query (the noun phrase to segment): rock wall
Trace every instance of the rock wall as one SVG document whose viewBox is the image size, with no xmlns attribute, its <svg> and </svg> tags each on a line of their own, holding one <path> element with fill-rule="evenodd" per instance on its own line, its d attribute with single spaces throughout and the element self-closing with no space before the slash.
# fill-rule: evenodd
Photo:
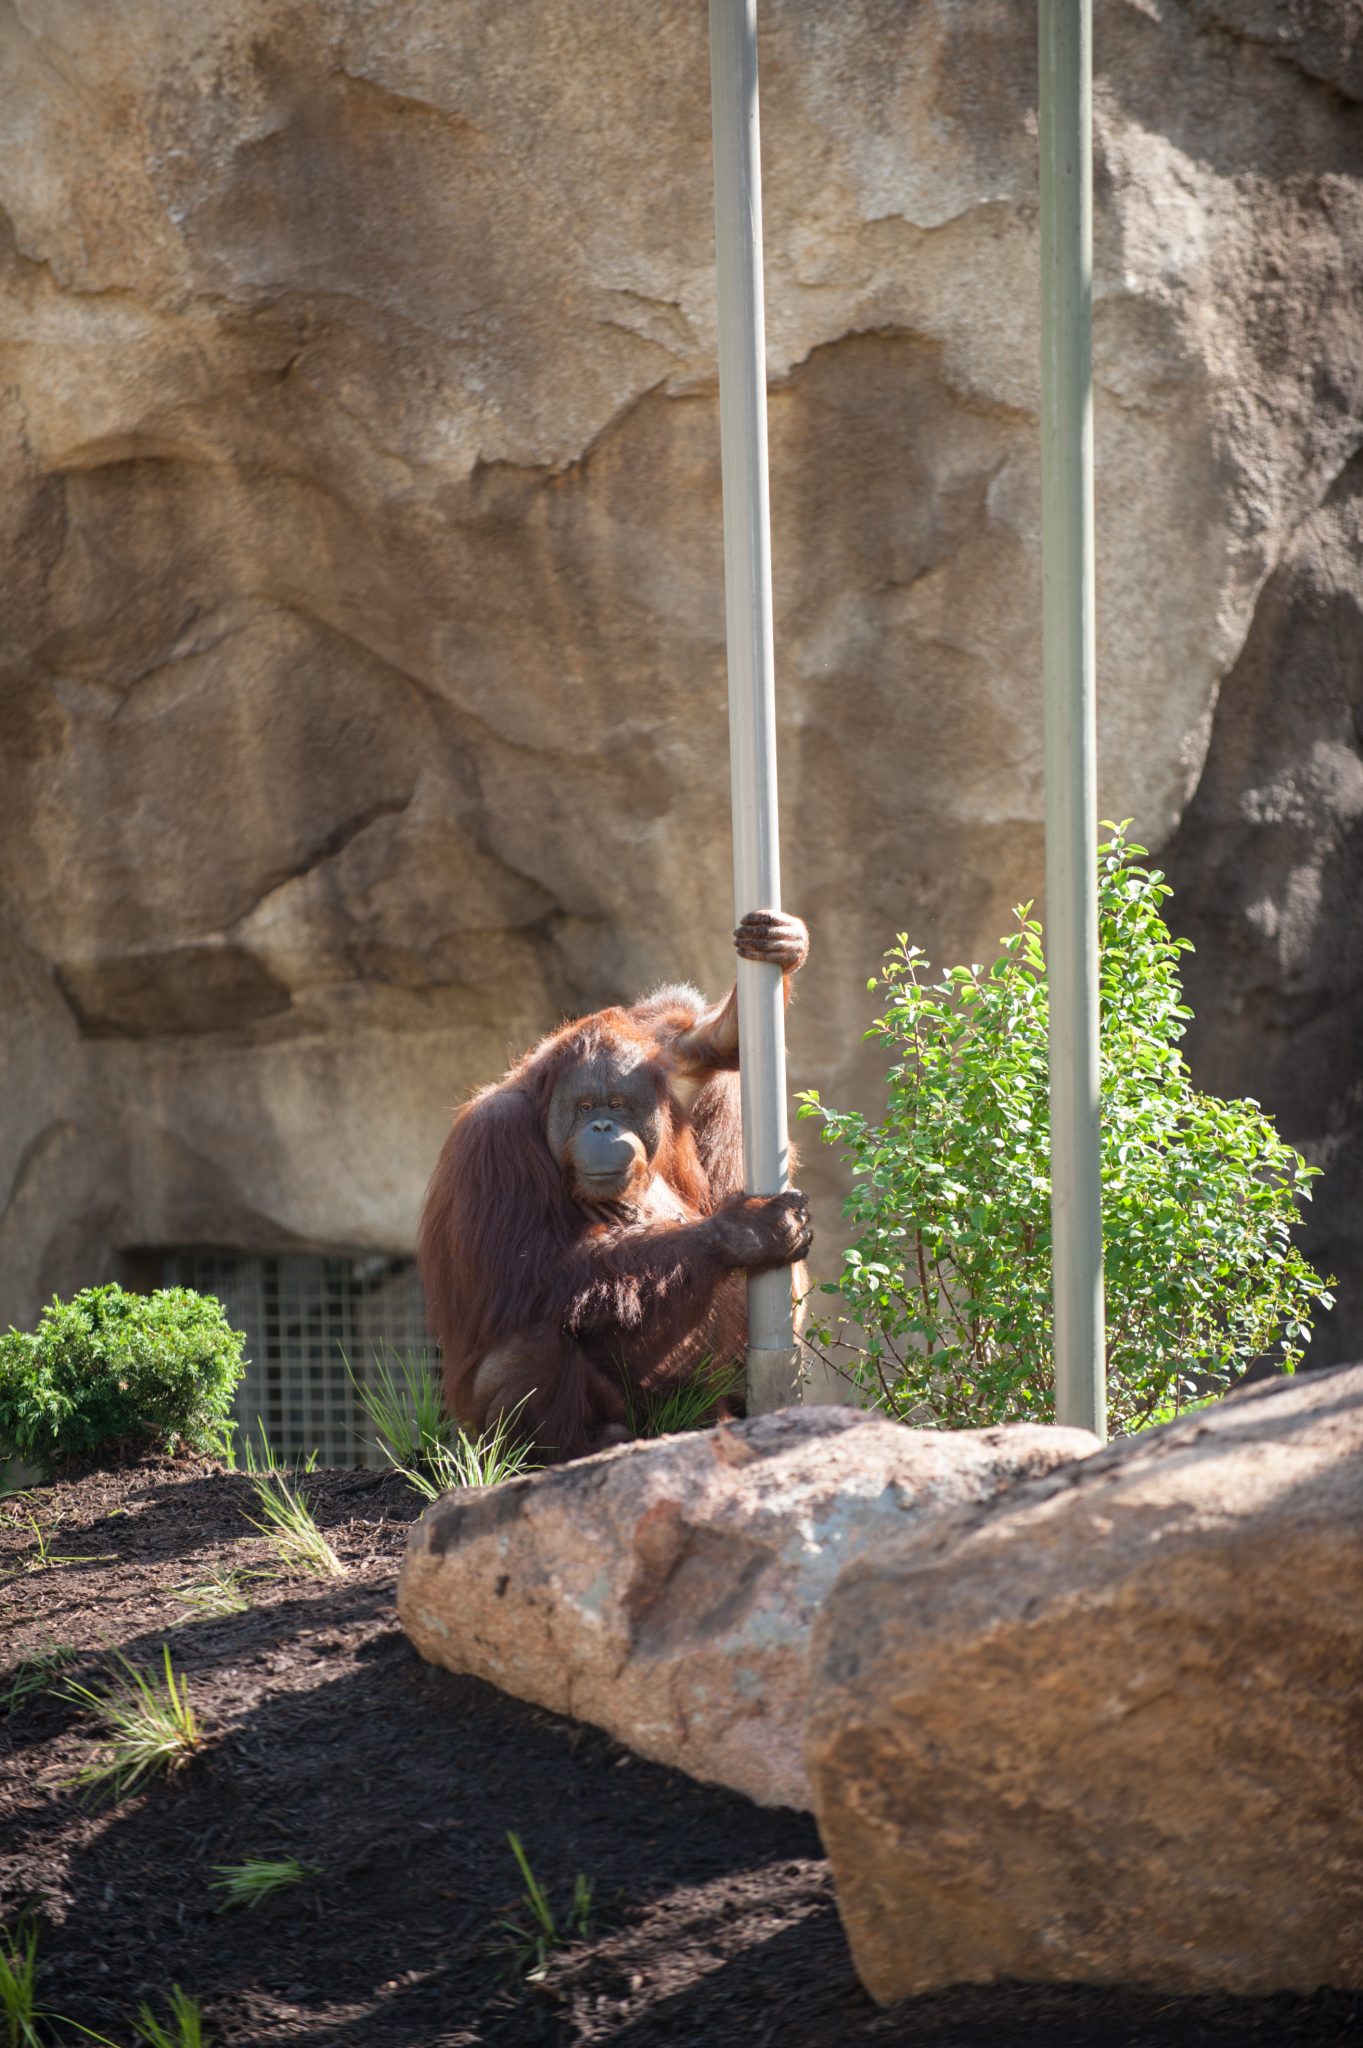
<svg viewBox="0 0 1363 2048">
<path fill-rule="evenodd" d="M 1245 647 L 1219 695 L 1204 775 L 1166 854 L 1194 951 L 1185 968 L 1185 988 L 1195 1012 L 1188 1049 L 1198 1077 L 1224 1095 L 1245 1094 L 1272 1106 L 1284 1127 L 1322 1168 L 1304 1238 L 1321 1271 L 1342 1277 L 1340 1306 L 1323 1322 L 1308 1354 L 1315 1365 L 1363 1356 L 1363 462 L 1357 455 L 1290 539 L 1261 596 Z"/>
<path fill-rule="evenodd" d="M 703 10 L 682 0 L 411 0 L 399 10 L 374 0 L 11 0 L 0 6 L 0 507 L 6 561 L 0 710 L 4 1107 L 0 1146 L 0 1320 L 108 1269 L 120 1247 L 161 1244 L 405 1248 L 450 1106 L 563 1011 L 619 998 L 676 971 L 722 986 L 731 924 L 707 71 Z M 940 959 L 985 950 L 1040 881 L 1035 64 L 1032 12 L 1007 0 L 767 0 L 762 43 L 773 506 L 788 902 L 810 918 L 817 948 L 792 1025 L 793 1080 L 838 1100 L 875 1091 L 859 1038 L 878 952 L 905 927 Z M 1184 923 L 1247 919 L 1266 1001 L 1251 1015 L 1204 937 L 1203 1063 L 1281 1076 L 1288 1133 L 1348 1147 L 1363 1123 L 1358 1032 L 1296 1038 L 1296 962 L 1328 1011 L 1343 973 L 1331 910 L 1357 830 L 1358 735 L 1337 710 L 1353 683 L 1314 609 L 1328 581 L 1339 633 L 1357 633 L 1360 585 L 1332 536 L 1363 430 L 1363 34 L 1351 0 L 1100 0 L 1096 11 L 1098 504 L 1103 808 L 1177 848 Z M 1248 794 L 1260 771 L 1227 736 L 1291 646 L 1295 665 L 1273 776 L 1325 750 L 1291 848 Z M 1296 953 L 1268 940 L 1255 904 L 1292 897 Z M 1265 870 L 1252 890 L 1222 815 Z M 836 1166 L 810 1162 L 831 1219 Z"/>
</svg>

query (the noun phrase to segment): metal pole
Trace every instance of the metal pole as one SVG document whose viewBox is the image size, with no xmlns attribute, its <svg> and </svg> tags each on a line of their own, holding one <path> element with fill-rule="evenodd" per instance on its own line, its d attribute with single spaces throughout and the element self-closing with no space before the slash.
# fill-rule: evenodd
<svg viewBox="0 0 1363 2048">
<path fill-rule="evenodd" d="M 1101 1215 L 1096 857 L 1096 755 L 1091 334 L 1092 208 L 1091 159 L 1091 0 L 1040 0 L 1041 378 L 1043 640 L 1046 805 L 1046 950 L 1048 973 L 1056 1421 L 1106 1433 L 1102 1227 Z"/>
<path fill-rule="evenodd" d="M 709 0 L 710 31 L 732 814 L 736 914 L 780 907 L 774 667 L 770 550 L 756 22 L 756 0 Z M 751 1193 L 778 1193 L 790 1185 L 782 979 L 778 968 L 740 960 L 737 967 L 745 1185 Z M 748 1279 L 747 1399 L 750 1413 L 768 1412 L 797 1398 L 791 1276 L 783 1269 Z"/>
</svg>

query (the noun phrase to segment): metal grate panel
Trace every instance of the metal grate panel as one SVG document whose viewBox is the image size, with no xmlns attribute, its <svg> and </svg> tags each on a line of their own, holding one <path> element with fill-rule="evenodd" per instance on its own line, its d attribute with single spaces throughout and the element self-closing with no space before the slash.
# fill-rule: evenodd
<svg viewBox="0 0 1363 2048">
<path fill-rule="evenodd" d="M 290 1459 L 316 1450 L 319 1465 L 383 1465 L 346 1369 L 346 1358 L 362 1379 L 377 1350 L 436 1350 L 426 1333 L 424 1303 L 413 1259 L 306 1255 L 256 1257 L 197 1250 L 164 1252 L 161 1259 L 161 1285 L 190 1287 L 221 1299 L 232 1327 L 245 1331 L 247 1365 L 233 1409 L 241 1433 L 255 1432 L 258 1417 L 273 1447 Z"/>
</svg>

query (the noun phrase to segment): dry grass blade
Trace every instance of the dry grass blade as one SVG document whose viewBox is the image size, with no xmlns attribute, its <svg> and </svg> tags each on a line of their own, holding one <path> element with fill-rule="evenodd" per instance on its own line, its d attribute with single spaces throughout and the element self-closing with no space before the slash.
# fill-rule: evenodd
<svg viewBox="0 0 1363 2048">
<path fill-rule="evenodd" d="M 173 1620 L 171 1626 L 178 1627 L 196 1619 L 220 1618 L 249 1611 L 252 1602 L 244 1590 L 243 1581 L 249 1577 L 267 1576 L 238 1569 L 223 1570 L 219 1569 L 203 1581 L 172 1589 L 172 1596 L 192 1611 Z"/>
<path fill-rule="evenodd" d="M 264 1518 L 263 1522 L 247 1515 L 248 1522 L 270 1541 L 277 1557 L 288 1570 L 319 1577 L 344 1576 L 345 1567 L 322 1534 L 313 1517 L 307 1495 L 294 1491 L 280 1471 L 256 1478 L 253 1487 Z"/>
<path fill-rule="evenodd" d="M 47 1570 L 96 1562 L 117 1562 L 116 1554 L 59 1554 L 50 1550 L 47 1539 L 35 1517 L 29 1514 L 25 1518 L 34 1532 L 35 1554 L 0 1574 L 0 1580 L 25 1576 Z"/>
<path fill-rule="evenodd" d="M 121 1669 L 112 1686 L 103 1692 L 72 1682 L 60 1689 L 61 1695 L 94 1711 L 106 1725 L 104 1754 L 78 1771 L 69 1783 L 92 1790 L 106 1784 L 115 1800 L 132 1791 L 143 1778 L 159 1771 L 171 1773 L 185 1764 L 202 1743 L 202 1733 L 182 1679 L 176 1680 L 168 1645 L 163 1648 L 164 1677 L 141 1672 L 117 1652 L 113 1660 Z"/>
</svg>

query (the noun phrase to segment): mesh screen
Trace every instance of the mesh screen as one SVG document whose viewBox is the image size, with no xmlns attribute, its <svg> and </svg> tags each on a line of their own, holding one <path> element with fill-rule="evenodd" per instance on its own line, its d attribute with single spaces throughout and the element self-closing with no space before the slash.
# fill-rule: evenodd
<svg viewBox="0 0 1363 2048">
<path fill-rule="evenodd" d="M 165 1253 L 161 1260 L 161 1285 L 190 1287 L 221 1299 L 232 1327 L 245 1331 L 247 1365 L 233 1409 L 242 1434 L 255 1431 L 258 1418 L 274 1448 L 289 1459 L 315 1451 L 319 1465 L 384 1465 L 347 1372 L 346 1359 L 362 1379 L 376 1350 L 435 1351 L 425 1329 L 424 1304 L 414 1261 L 394 1258 L 299 1255 L 256 1257 L 194 1250 Z"/>
</svg>

